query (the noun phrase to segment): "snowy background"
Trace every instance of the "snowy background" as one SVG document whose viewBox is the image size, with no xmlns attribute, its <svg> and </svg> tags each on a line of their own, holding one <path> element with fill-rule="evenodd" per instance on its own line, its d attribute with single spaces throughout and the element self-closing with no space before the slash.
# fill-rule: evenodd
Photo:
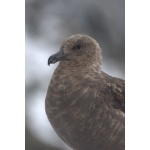
<svg viewBox="0 0 150 150">
<path fill-rule="evenodd" d="M 125 1 L 123 0 L 53 0 L 26 0 L 25 5 L 26 13 L 25 11 L 26 25 L 26 38 L 25 36 L 26 49 L 25 53 L 26 59 L 26 64 L 25 68 L 26 74 L 26 120 L 26 150 L 70 150 L 59 138 L 55 133 L 48 121 L 45 112 L 44 105 L 47 88 L 54 70 L 56 68 L 57 64 L 49 66 L 47 65 L 47 61 L 50 55 L 58 51 L 61 43 L 68 37 L 73 34 L 81 33 L 89 35 L 96 39 L 100 44 L 103 50 L 103 71 L 113 76 L 124 78 L 125 68 L 125 26 Z"/>
</svg>

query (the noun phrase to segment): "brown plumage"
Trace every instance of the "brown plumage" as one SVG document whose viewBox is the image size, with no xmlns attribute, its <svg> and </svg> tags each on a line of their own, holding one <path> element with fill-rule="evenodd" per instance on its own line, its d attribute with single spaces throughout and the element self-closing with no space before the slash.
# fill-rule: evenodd
<svg viewBox="0 0 150 150">
<path fill-rule="evenodd" d="M 125 84 L 124 80 L 118 78 L 112 77 L 108 75 L 101 70 L 102 58 L 101 49 L 98 43 L 92 38 L 88 36 L 79 34 L 70 37 L 65 41 L 63 42 L 59 52 L 51 56 L 48 61 L 48 64 L 51 64 L 60 61 L 60 62 L 53 75 L 50 83 L 48 89 L 46 99 L 46 113 L 49 120 L 51 124 L 56 132 L 65 143 L 75 150 L 124 150 L 125 144 Z"/>
</svg>

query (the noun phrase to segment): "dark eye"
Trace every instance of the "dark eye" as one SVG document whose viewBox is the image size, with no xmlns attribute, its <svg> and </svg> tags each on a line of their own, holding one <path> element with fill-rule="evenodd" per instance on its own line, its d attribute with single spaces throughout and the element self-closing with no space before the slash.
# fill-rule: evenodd
<svg viewBox="0 0 150 150">
<path fill-rule="evenodd" d="M 79 45 L 78 43 L 76 46 L 76 49 L 80 49 L 81 47 L 80 43 Z"/>
</svg>

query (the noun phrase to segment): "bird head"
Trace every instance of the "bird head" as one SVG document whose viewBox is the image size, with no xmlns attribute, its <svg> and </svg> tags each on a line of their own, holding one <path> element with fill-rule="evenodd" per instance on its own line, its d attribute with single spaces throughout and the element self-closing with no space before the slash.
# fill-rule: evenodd
<svg viewBox="0 0 150 150">
<path fill-rule="evenodd" d="M 102 61 L 101 49 L 99 45 L 92 37 L 85 35 L 79 34 L 77 34 L 70 37 L 63 42 L 60 48 L 60 51 L 53 55 L 49 57 L 48 61 L 48 65 L 55 63 L 59 61 L 67 61 L 69 65 L 70 64 L 74 64 L 79 65 L 85 67 L 85 66 L 89 66 L 96 65 L 96 64 L 100 66 L 100 65 Z"/>
</svg>

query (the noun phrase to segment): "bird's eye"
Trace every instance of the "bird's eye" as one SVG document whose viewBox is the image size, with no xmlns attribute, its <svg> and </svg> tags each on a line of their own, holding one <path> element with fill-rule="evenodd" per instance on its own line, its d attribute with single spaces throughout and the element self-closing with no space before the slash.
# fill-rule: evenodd
<svg viewBox="0 0 150 150">
<path fill-rule="evenodd" d="M 81 47 L 80 43 L 79 45 L 78 43 L 76 46 L 77 49 L 80 49 Z"/>
</svg>

